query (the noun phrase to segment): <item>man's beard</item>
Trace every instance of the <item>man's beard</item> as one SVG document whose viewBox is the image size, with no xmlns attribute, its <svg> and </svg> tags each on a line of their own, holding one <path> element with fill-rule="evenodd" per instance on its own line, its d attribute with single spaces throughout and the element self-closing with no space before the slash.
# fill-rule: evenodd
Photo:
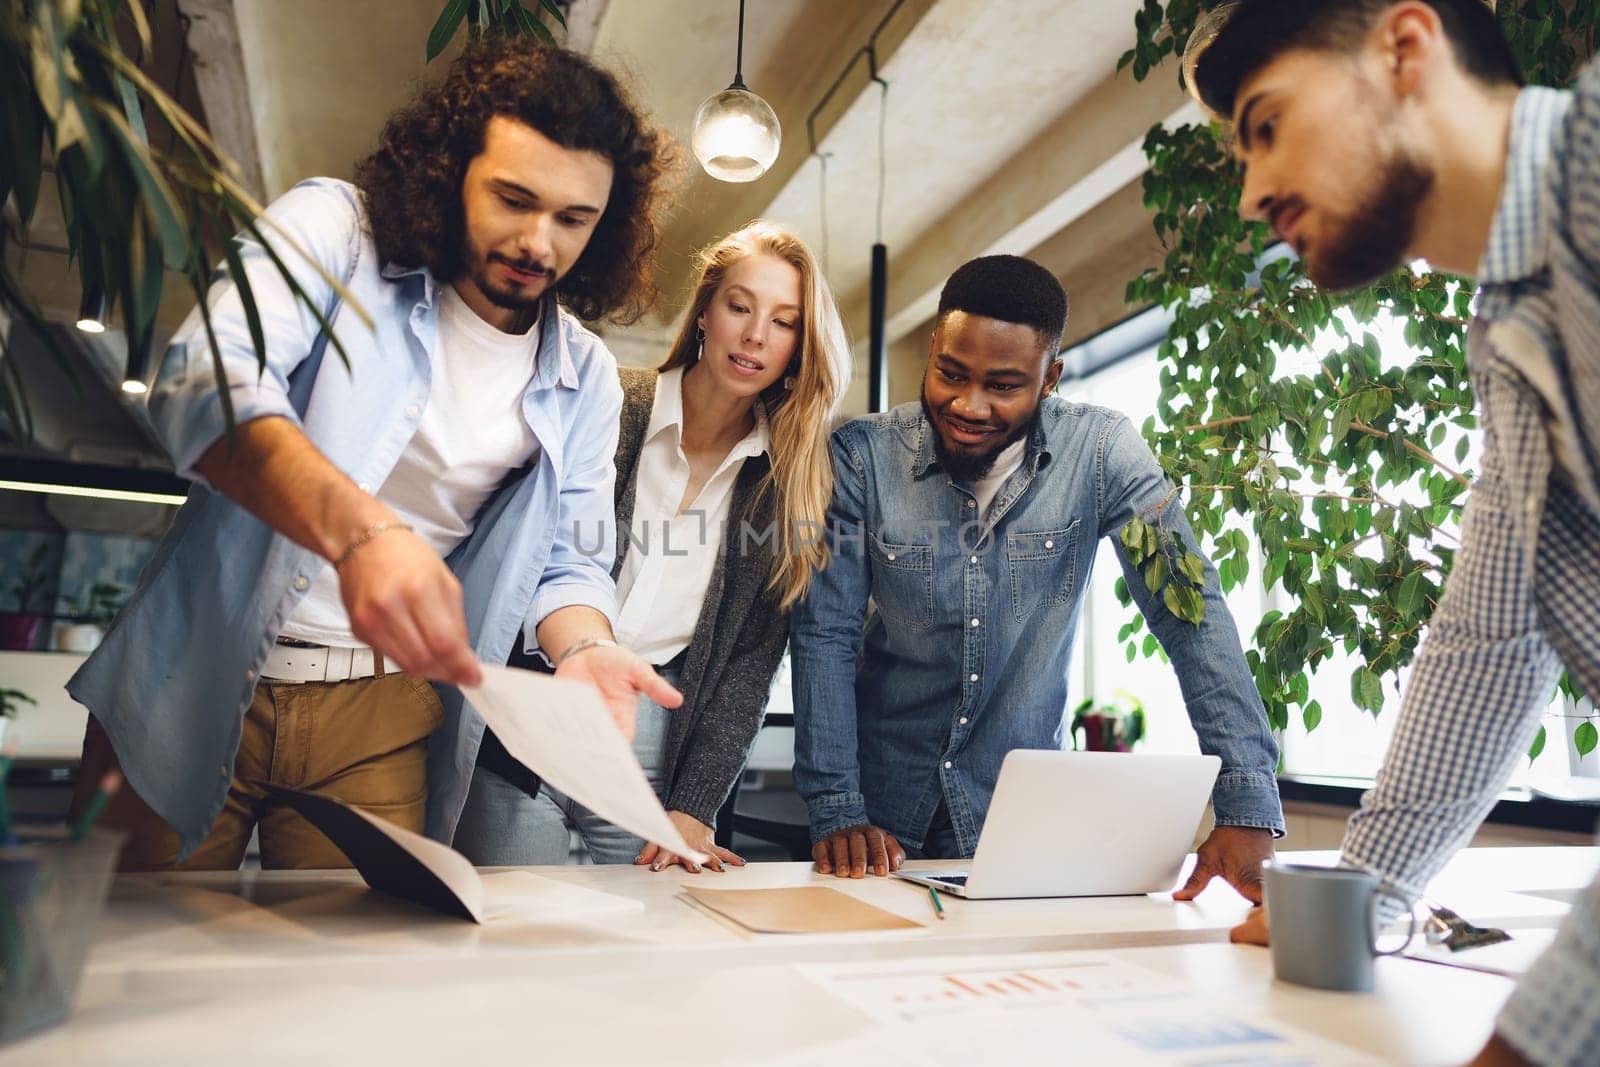
<svg viewBox="0 0 1600 1067">
<path fill-rule="evenodd" d="M 1323 249 L 1311 248 L 1307 261 L 1308 274 L 1319 287 L 1339 292 L 1359 288 L 1380 279 L 1402 265 L 1414 240 L 1420 206 L 1434 185 L 1435 173 L 1401 150 L 1386 160 L 1367 200 L 1335 227 Z"/>
<path fill-rule="evenodd" d="M 1037 405 L 1029 417 L 1017 425 L 997 443 L 977 452 L 953 452 L 947 447 L 939 426 L 939 418 L 927 402 L 925 386 L 920 397 L 924 414 L 929 423 L 936 457 L 941 467 L 951 478 L 960 483 L 973 484 L 988 476 L 1001 453 L 1018 440 L 1029 434 L 1038 423 L 1040 416 Z"/>
<path fill-rule="evenodd" d="M 537 260 L 512 259 L 497 253 L 481 253 L 467 241 L 466 260 L 469 265 L 468 273 L 475 286 L 489 302 L 500 308 L 515 311 L 527 311 L 537 307 L 545 295 L 552 290 L 557 279 L 549 266 Z M 545 272 L 545 285 L 534 295 L 514 287 L 508 288 L 497 283 L 491 278 L 490 267 L 493 262 L 503 262 L 518 270 Z"/>
</svg>

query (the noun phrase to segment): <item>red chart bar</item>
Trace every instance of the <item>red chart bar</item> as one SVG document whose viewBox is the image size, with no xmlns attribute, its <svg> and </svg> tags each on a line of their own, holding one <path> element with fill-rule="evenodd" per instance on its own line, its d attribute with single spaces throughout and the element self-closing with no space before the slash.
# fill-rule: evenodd
<svg viewBox="0 0 1600 1067">
<path fill-rule="evenodd" d="M 1033 988 L 1025 984 L 1015 976 L 1010 976 L 1002 980 L 1008 985 L 1024 993 L 1031 993 L 1035 991 Z"/>
<path fill-rule="evenodd" d="M 986 983 L 987 988 L 996 994 L 1004 996 L 1008 994 L 1008 990 L 997 982 Z"/>
<path fill-rule="evenodd" d="M 1032 983 L 1040 988 L 1051 991 L 1055 991 L 1056 987 L 1045 981 L 1031 974 L 1024 972 L 1019 972 L 1018 977 L 1025 981 Z"/>
<path fill-rule="evenodd" d="M 968 994 L 975 996 L 982 996 L 983 992 L 953 976 L 945 976 L 945 980 Z"/>
</svg>

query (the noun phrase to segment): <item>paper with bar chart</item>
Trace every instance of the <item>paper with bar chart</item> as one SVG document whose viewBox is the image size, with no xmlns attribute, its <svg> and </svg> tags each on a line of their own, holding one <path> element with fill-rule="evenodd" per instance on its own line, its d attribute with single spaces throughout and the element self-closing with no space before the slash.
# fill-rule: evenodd
<svg viewBox="0 0 1600 1067">
<path fill-rule="evenodd" d="M 1272 1021 L 1255 1020 L 1237 1005 L 1198 996 L 1183 982 L 1101 954 L 1061 952 L 799 965 L 796 969 L 824 990 L 884 1025 L 867 1038 L 851 1039 L 857 1055 L 868 1045 L 888 1063 L 923 1062 L 928 1055 L 969 1064 L 1014 1062 L 1016 1057 L 1035 1058 L 1050 1048 L 1057 1062 L 1150 1065 L 1228 1064 L 1232 1067 L 1291 1067 L 1375 1062 L 1348 1048 Z"/>
</svg>

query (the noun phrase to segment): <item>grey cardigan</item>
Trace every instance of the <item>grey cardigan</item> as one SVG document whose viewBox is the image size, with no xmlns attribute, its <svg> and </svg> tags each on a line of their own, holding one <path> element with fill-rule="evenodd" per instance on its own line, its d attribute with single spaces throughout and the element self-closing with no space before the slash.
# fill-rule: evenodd
<svg viewBox="0 0 1600 1067">
<path fill-rule="evenodd" d="M 714 569 L 683 664 L 680 685 L 686 701 L 671 716 L 663 762 L 665 806 L 711 825 L 742 771 L 763 719 L 770 685 L 788 640 L 788 619 L 769 587 L 774 542 L 750 540 L 746 551 L 740 533 L 742 521 L 764 535 L 775 520 L 771 491 L 761 485 L 770 467 L 766 456 L 747 458 L 736 478 L 721 555 Z M 624 395 L 616 457 L 616 530 L 630 529 L 635 501 L 635 473 L 652 411 L 658 375 L 654 370 L 623 368 L 619 372 Z M 613 578 L 620 574 L 628 549 L 628 538 L 619 535 Z"/>
</svg>

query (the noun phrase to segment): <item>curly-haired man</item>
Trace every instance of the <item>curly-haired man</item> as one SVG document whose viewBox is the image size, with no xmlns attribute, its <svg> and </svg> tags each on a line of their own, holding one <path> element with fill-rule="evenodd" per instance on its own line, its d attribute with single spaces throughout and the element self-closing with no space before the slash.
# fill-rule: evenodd
<svg viewBox="0 0 1600 1067">
<path fill-rule="evenodd" d="M 358 165 L 356 184 L 313 178 L 275 201 L 259 229 L 277 248 L 236 238 L 246 279 L 223 274 L 167 350 L 149 399 L 150 416 L 180 471 L 197 482 L 128 607 L 68 688 L 90 711 L 78 804 L 107 767 L 120 764 L 128 783 L 107 816 L 130 834 L 123 867 L 236 867 L 257 827 L 264 867 L 344 866 L 344 857 L 299 815 L 264 795 L 263 782 L 322 792 L 448 841 L 465 795 L 484 724 L 452 685 L 479 681 L 479 660 L 505 663 L 520 630 L 565 676 L 596 683 L 626 733 L 640 692 L 671 707 L 682 699 L 642 661 L 611 642 L 611 543 L 577 545 L 577 528 L 609 529 L 620 391 L 612 355 L 577 319 L 637 317 L 653 295 L 648 276 L 670 146 L 644 122 L 613 78 L 573 52 L 504 40 L 474 46 L 387 123 L 377 151 Z M 227 390 L 218 392 L 209 337 L 220 350 Z M 274 268 L 274 255 L 296 273 L 301 299 Z M 260 313 L 253 322 L 239 299 L 245 281 Z M 267 351 L 259 366 L 251 337 L 259 331 Z M 224 433 L 230 406 L 238 429 Z"/>
</svg>

